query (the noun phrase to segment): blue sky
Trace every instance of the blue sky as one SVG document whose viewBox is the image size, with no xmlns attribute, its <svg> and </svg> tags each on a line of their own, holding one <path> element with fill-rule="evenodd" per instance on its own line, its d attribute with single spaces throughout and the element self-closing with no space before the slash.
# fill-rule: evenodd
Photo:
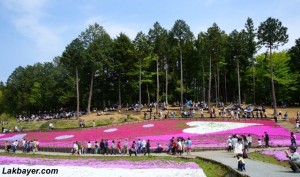
<svg viewBox="0 0 300 177">
<path fill-rule="evenodd" d="M 0 81 L 6 82 L 9 75 L 13 72 L 16 67 L 21 66 L 33 65 L 33 63 L 51 61 L 56 56 L 60 56 L 66 46 L 91 24 L 96 22 L 103 26 L 108 33 L 114 38 L 121 32 L 127 34 L 132 40 L 139 31 L 147 32 L 157 20 L 163 28 L 170 30 L 177 19 L 185 20 L 195 35 L 202 31 L 206 31 L 215 21 L 221 29 L 229 33 L 235 29 L 239 30 L 243 28 L 248 16 L 252 18 L 256 27 L 269 17 L 277 18 L 288 28 L 289 42 L 279 49 L 287 49 L 295 44 L 295 39 L 300 38 L 300 0 L 194 0 L 90 0 L 1 0 L 0 5 L 0 46 L 1 50 L 0 67 Z"/>
</svg>

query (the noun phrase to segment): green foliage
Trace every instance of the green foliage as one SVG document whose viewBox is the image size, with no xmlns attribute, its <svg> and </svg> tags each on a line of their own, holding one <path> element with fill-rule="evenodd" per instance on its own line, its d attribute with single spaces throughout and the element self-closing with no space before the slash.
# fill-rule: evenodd
<svg viewBox="0 0 300 177">
<path fill-rule="evenodd" d="M 30 104 L 39 106 L 41 105 L 42 97 L 41 89 L 41 85 L 42 84 L 35 82 L 32 87 L 30 96 L 29 97 L 29 102 Z"/>
<path fill-rule="evenodd" d="M 282 22 L 277 19 L 276 19 L 269 17 L 266 21 L 261 23 L 258 29 L 258 33 L 257 37 L 259 41 L 260 44 L 265 46 L 268 48 L 278 48 L 279 45 L 282 45 L 288 42 L 288 38 L 287 29 L 286 27 L 282 26 Z"/>
<path fill-rule="evenodd" d="M 275 86 L 276 86 L 278 94 L 278 101 L 291 102 L 293 99 L 292 95 L 294 94 L 292 93 L 298 89 L 295 87 L 295 83 L 297 80 L 297 75 L 294 74 L 291 70 L 288 64 L 290 60 L 290 58 L 287 52 L 283 51 L 284 52 L 279 52 L 273 53 L 274 75 Z M 257 84 L 258 88 L 262 90 L 262 93 L 266 93 L 270 92 L 269 84 L 270 76 L 270 71 L 269 73 L 270 67 L 269 62 L 270 62 L 269 58 L 264 55 L 265 54 L 261 54 L 256 57 L 257 60 L 255 73 L 257 80 Z M 259 98 L 261 99 L 265 96 L 259 94 Z"/>
<path fill-rule="evenodd" d="M 264 46 L 270 49 L 274 49 L 288 41 L 287 28 L 282 26 L 281 22 L 277 19 L 269 18 L 256 29 L 251 18 L 247 18 L 244 29 L 239 31 L 234 30 L 228 35 L 215 23 L 204 32 L 199 32 L 196 40 L 188 24 L 182 20 L 176 20 L 173 26 L 170 30 L 165 29 L 156 21 L 146 34 L 142 32 L 137 33 L 135 39 L 131 40 L 126 34 L 120 33 L 116 38 L 112 39 L 102 26 L 96 23 L 89 26 L 65 48 L 61 55 L 54 58 L 53 62 L 37 63 L 31 66 L 17 67 L 12 73 L 5 84 L 0 82 L 0 113 L 8 113 L 13 115 L 22 114 L 38 114 L 44 112 L 56 112 L 76 110 L 79 103 L 79 110 L 98 108 L 115 107 L 120 103 L 123 107 L 139 102 L 139 84 L 141 84 L 141 103 L 147 103 L 165 100 L 166 86 L 168 80 L 168 102 L 174 102 L 182 100 L 205 101 L 209 100 L 228 102 L 237 101 L 237 59 L 239 62 L 241 95 L 242 101 L 253 102 L 255 97 L 257 105 L 263 103 L 268 104 L 272 102 L 270 82 L 270 55 L 259 54 L 255 57 L 258 48 Z M 300 39 L 296 39 L 296 45 L 287 51 L 277 52 L 272 55 L 274 80 L 278 101 L 284 101 L 292 103 L 300 103 L 300 97 L 298 93 L 300 87 Z M 159 76 L 159 89 L 157 89 L 157 76 Z"/>
</svg>

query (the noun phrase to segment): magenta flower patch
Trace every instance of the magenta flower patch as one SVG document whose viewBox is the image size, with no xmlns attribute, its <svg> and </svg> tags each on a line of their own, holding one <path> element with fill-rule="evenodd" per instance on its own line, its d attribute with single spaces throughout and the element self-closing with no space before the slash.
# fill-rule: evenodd
<svg viewBox="0 0 300 177">
<path fill-rule="evenodd" d="M 243 135 L 251 134 L 253 141 L 252 145 L 256 147 L 258 138 L 263 139 L 262 137 L 265 131 L 270 135 L 270 146 L 290 146 L 290 132 L 272 121 L 265 120 L 225 121 L 193 121 L 195 125 L 199 124 L 208 125 L 203 127 L 200 134 L 196 131 L 191 132 L 183 130 L 186 130 L 193 127 L 186 124 L 192 121 L 184 120 L 161 120 L 157 121 L 151 121 L 126 124 L 109 127 L 102 127 L 86 129 L 80 129 L 60 131 L 36 132 L 26 132 L 26 134 L 12 133 L 4 134 L 0 139 L 0 144 L 4 144 L 5 140 L 13 140 L 25 138 L 27 140 L 38 139 L 41 146 L 72 147 L 73 141 L 78 141 L 84 143 L 88 141 L 99 141 L 102 139 L 108 139 L 110 143 L 113 140 L 121 140 L 121 146 L 124 139 L 128 139 L 130 145 L 132 141 L 139 139 L 144 140 L 150 140 L 151 148 L 156 148 L 157 144 L 161 144 L 166 149 L 172 137 L 191 138 L 192 142 L 192 147 L 201 148 L 227 147 L 226 141 L 228 137 L 234 134 Z M 300 137 L 300 134 L 296 133 L 296 137 Z M 216 131 L 210 131 L 213 127 Z M 68 135 L 73 135 L 72 137 Z"/>
</svg>

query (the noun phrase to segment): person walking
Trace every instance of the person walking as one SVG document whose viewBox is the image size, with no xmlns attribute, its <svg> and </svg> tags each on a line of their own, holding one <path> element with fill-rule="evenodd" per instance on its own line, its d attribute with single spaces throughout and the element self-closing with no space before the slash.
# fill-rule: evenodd
<svg viewBox="0 0 300 177">
<path fill-rule="evenodd" d="M 251 147 L 252 143 L 252 138 L 250 134 L 248 134 L 247 138 L 248 146 L 248 151 Z"/>
<path fill-rule="evenodd" d="M 136 157 L 137 155 L 136 148 L 136 144 L 134 140 L 129 151 L 129 155 L 132 156 L 130 155 L 135 154 Z"/>
<path fill-rule="evenodd" d="M 128 140 L 127 137 L 124 141 L 123 148 L 123 152 L 124 154 L 128 154 Z"/>
<path fill-rule="evenodd" d="M 188 156 L 192 155 L 191 154 L 192 142 L 190 138 L 189 137 L 186 143 L 187 155 Z"/>
<path fill-rule="evenodd" d="M 270 140 L 269 136 L 267 132 L 263 132 L 265 133 L 264 138 L 265 144 L 265 148 L 269 148 L 269 140 Z"/>
<path fill-rule="evenodd" d="M 90 141 L 88 141 L 87 146 L 87 153 L 90 154 L 91 152 L 92 145 Z"/>
<path fill-rule="evenodd" d="M 100 143 L 100 154 L 104 155 L 105 151 L 104 150 L 105 143 L 104 145 L 104 140 L 102 139 Z"/>
<path fill-rule="evenodd" d="M 232 139 L 230 135 L 227 140 L 227 146 L 228 144 L 227 152 L 231 152 L 232 148 Z"/>
<path fill-rule="evenodd" d="M 146 150 L 144 154 L 144 157 L 147 153 L 149 157 L 150 153 L 150 140 L 147 140 L 146 146 Z"/>
<path fill-rule="evenodd" d="M 292 133 L 291 131 L 291 137 L 290 135 L 291 142 L 291 146 L 293 146 L 297 147 L 296 140 L 296 136 L 293 131 Z"/>
<path fill-rule="evenodd" d="M 243 156 L 243 149 L 242 138 L 238 138 L 238 140 L 236 144 L 235 143 L 234 153 L 234 157 L 237 157 L 239 155 Z"/>
<path fill-rule="evenodd" d="M 116 155 L 116 147 L 115 142 L 116 141 L 112 140 L 111 145 L 111 155 L 114 155 L 112 154 Z"/>
<path fill-rule="evenodd" d="M 147 144 L 146 140 L 143 140 L 141 144 L 142 148 L 141 152 L 145 154 L 146 152 L 146 144 Z"/>
</svg>

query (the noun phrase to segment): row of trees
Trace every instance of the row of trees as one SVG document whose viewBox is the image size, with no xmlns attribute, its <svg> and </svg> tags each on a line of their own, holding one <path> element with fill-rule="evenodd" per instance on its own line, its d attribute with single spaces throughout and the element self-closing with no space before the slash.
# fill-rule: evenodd
<svg viewBox="0 0 300 177">
<path fill-rule="evenodd" d="M 72 110 L 85 110 L 89 113 L 92 108 L 101 108 L 138 103 L 163 102 L 178 102 L 182 104 L 187 100 L 206 101 L 210 105 L 214 102 L 229 102 L 233 101 L 257 104 L 273 104 L 276 114 L 276 103 L 282 101 L 292 103 L 299 103 L 299 76 L 300 38 L 290 50 L 275 53 L 271 52 L 288 41 L 287 28 L 283 26 L 278 19 L 270 18 L 260 24 L 257 30 L 254 26 L 252 19 L 248 18 L 245 24 L 245 28 L 239 31 L 235 29 L 228 35 L 215 23 L 204 32 L 200 32 L 196 37 L 184 20 L 177 20 L 171 30 L 164 29 L 157 21 L 146 35 L 142 31 L 138 33 L 133 41 L 125 34 L 121 33 L 113 40 L 101 25 L 96 23 L 90 26 L 68 45 L 62 55 L 54 58 L 53 62 L 37 63 L 32 66 L 18 67 L 10 76 L 5 85 L 0 83 L 0 112 L 16 113 L 48 111 L 57 111 L 62 108 Z M 255 55 L 262 46 L 268 49 L 266 53 Z"/>
</svg>

